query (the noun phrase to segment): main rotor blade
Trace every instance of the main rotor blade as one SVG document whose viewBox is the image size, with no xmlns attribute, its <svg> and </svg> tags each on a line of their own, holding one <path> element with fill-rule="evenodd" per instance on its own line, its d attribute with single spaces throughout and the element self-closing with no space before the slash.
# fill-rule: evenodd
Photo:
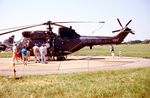
<svg viewBox="0 0 150 98">
<path fill-rule="evenodd" d="M 61 27 L 68 28 L 68 27 L 58 24 L 54 22 L 55 23 L 51 23 L 51 25 L 53 25 Z"/>
<path fill-rule="evenodd" d="M 131 20 L 124 26 L 127 27 L 132 20 Z"/>
<path fill-rule="evenodd" d="M 25 25 L 23 26 L 12 27 L 10 28 L 0 29 L 0 31 L 4 31 L 9 30 L 20 28 L 31 26 L 34 26 L 32 25 Z"/>
<path fill-rule="evenodd" d="M 21 28 L 9 31 L 2 33 L 0 33 L 0 35 L 2 35 L 10 33 L 21 30 L 30 28 L 39 26 L 44 25 L 43 22 L 42 24 L 34 25 Z"/>
<path fill-rule="evenodd" d="M 106 23 L 103 21 L 98 21 L 100 22 L 94 21 L 69 21 L 65 22 L 53 22 L 56 23 Z"/>
<path fill-rule="evenodd" d="M 118 17 L 117 20 L 122 28 L 123 30 L 123 27 Z"/>
</svg>

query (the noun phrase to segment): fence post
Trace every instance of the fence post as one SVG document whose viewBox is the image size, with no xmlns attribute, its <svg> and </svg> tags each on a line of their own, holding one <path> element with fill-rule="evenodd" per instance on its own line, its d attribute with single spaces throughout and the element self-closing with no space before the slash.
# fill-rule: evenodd
<svg viewBox="0 0 150 98">
<path fill-rule="evenodd" d="M 16 72 L 15 63 L 13 61 L 13 74 L 15 80 L 16 78 Z"/>
</svg>

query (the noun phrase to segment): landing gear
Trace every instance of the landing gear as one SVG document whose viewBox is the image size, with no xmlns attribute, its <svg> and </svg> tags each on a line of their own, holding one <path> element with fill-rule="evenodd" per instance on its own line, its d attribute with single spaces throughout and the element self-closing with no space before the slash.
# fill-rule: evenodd
<svg viewBox="0 0 150 98">
<path fill-rule="evenodd" d="M 63 56 L 57 56 L 57 61 L 62 61 L 67 59 Z"/>
</svg>

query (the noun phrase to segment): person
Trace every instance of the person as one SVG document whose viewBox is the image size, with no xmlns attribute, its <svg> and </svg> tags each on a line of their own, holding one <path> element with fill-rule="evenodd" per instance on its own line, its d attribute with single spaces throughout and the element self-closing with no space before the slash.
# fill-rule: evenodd
<svg viewBox="0 0 150 98">
<path fill-rule="evenodd" d="M 47 43 L 46 41 L 46 46 L 45 46 L 47 50 L 46 49 L 47 53 L 47 60 L 50 60 L 50 40 L 48 39 Z"/>
<path fill-rule="evenodd" d="M 27 51 L 26 47 L 23 47 L 23 49 L 21 51 L 23 61 L 24 65 L 27 65 L 27 61 L 26 54 L 27 56 Z"/>
<path fill-rule="evenodd" d="M 21 54 L 20 50 L 19 52 L 18 50 L 16 53 L 16 59 L 18 63 L 18 60 L 22 61 Z"/>
<path fill-rule="evenodd" d="M 15 63 L 15 59 L 18 63 L 17 56 L 17 44 L 15 42 L 13 45 L 13 63 Z"/>
<path fill-rule="evenodd" d="M 39 49 L 41 58 L 41 62 L 42 64 L 46 64 L 46 59 L 45 55 L 46 53 L 46 49 L 44 44 L 43 43 Z"/>
<path fill-rule="evenodd" d="M 115 56 L 114 52 L 114 48 L 115 47 L 111 46 L 111 55 L 113 59 Z"/>
<path fill-rule="evenodd" d="M 39 59 L 40 53 L 39 52 L 39 48 L 37 44 L 35 44 L 34 48 L 33 46 L 33 50 L 35 61 L 36 64 L 38 60 L 40 63 L 40 57 Z"/>
<path fill-rule="evenodd" d="M 53 38 L 50 49 L 50 53 L 51 53 L 52 60 L 55 60 L 55 40 L 57 39 Z"/>
<path fill-rule="evenodd" d="M 119 57 L 122 58 L 122 51 L 120 49 L 119 53 Z"/>
<path fill-rule="evenodd" d="M 30 47 L 28 46 L 26 47 L 27 53 L 26 58 L 29 63 L 30 61 Z"/>
<path fill-rule="evenodd" d="M 47 61 L 47 47 L 45 43 L 44 45 L 44 52 L 46 61 Z M 44 62 L 46 63 L 48 62 Z"/>
</svg>

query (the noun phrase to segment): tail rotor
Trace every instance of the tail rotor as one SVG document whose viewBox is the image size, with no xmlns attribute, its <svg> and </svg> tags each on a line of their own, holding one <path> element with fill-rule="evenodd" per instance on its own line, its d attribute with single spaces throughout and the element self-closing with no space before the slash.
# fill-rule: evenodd
<svg viewBox="0 0 150 98">
<path fill-rule="evenodd" d="M 132 34 L 135 34 L 134 31 L 127 27 L 131 22 L 133 20 L 129 20 L 129 22 L 126 22 L 128 23 L 124 26 L 126 27 L 123 27 L 118 17 L 117 20 L 119 24 L 121 27 L 121 29 L 116 30 L 112 31 L 112 33 L 124 31 L 126 30 L 126 32 L 128 32 Z"/>
</svg>

